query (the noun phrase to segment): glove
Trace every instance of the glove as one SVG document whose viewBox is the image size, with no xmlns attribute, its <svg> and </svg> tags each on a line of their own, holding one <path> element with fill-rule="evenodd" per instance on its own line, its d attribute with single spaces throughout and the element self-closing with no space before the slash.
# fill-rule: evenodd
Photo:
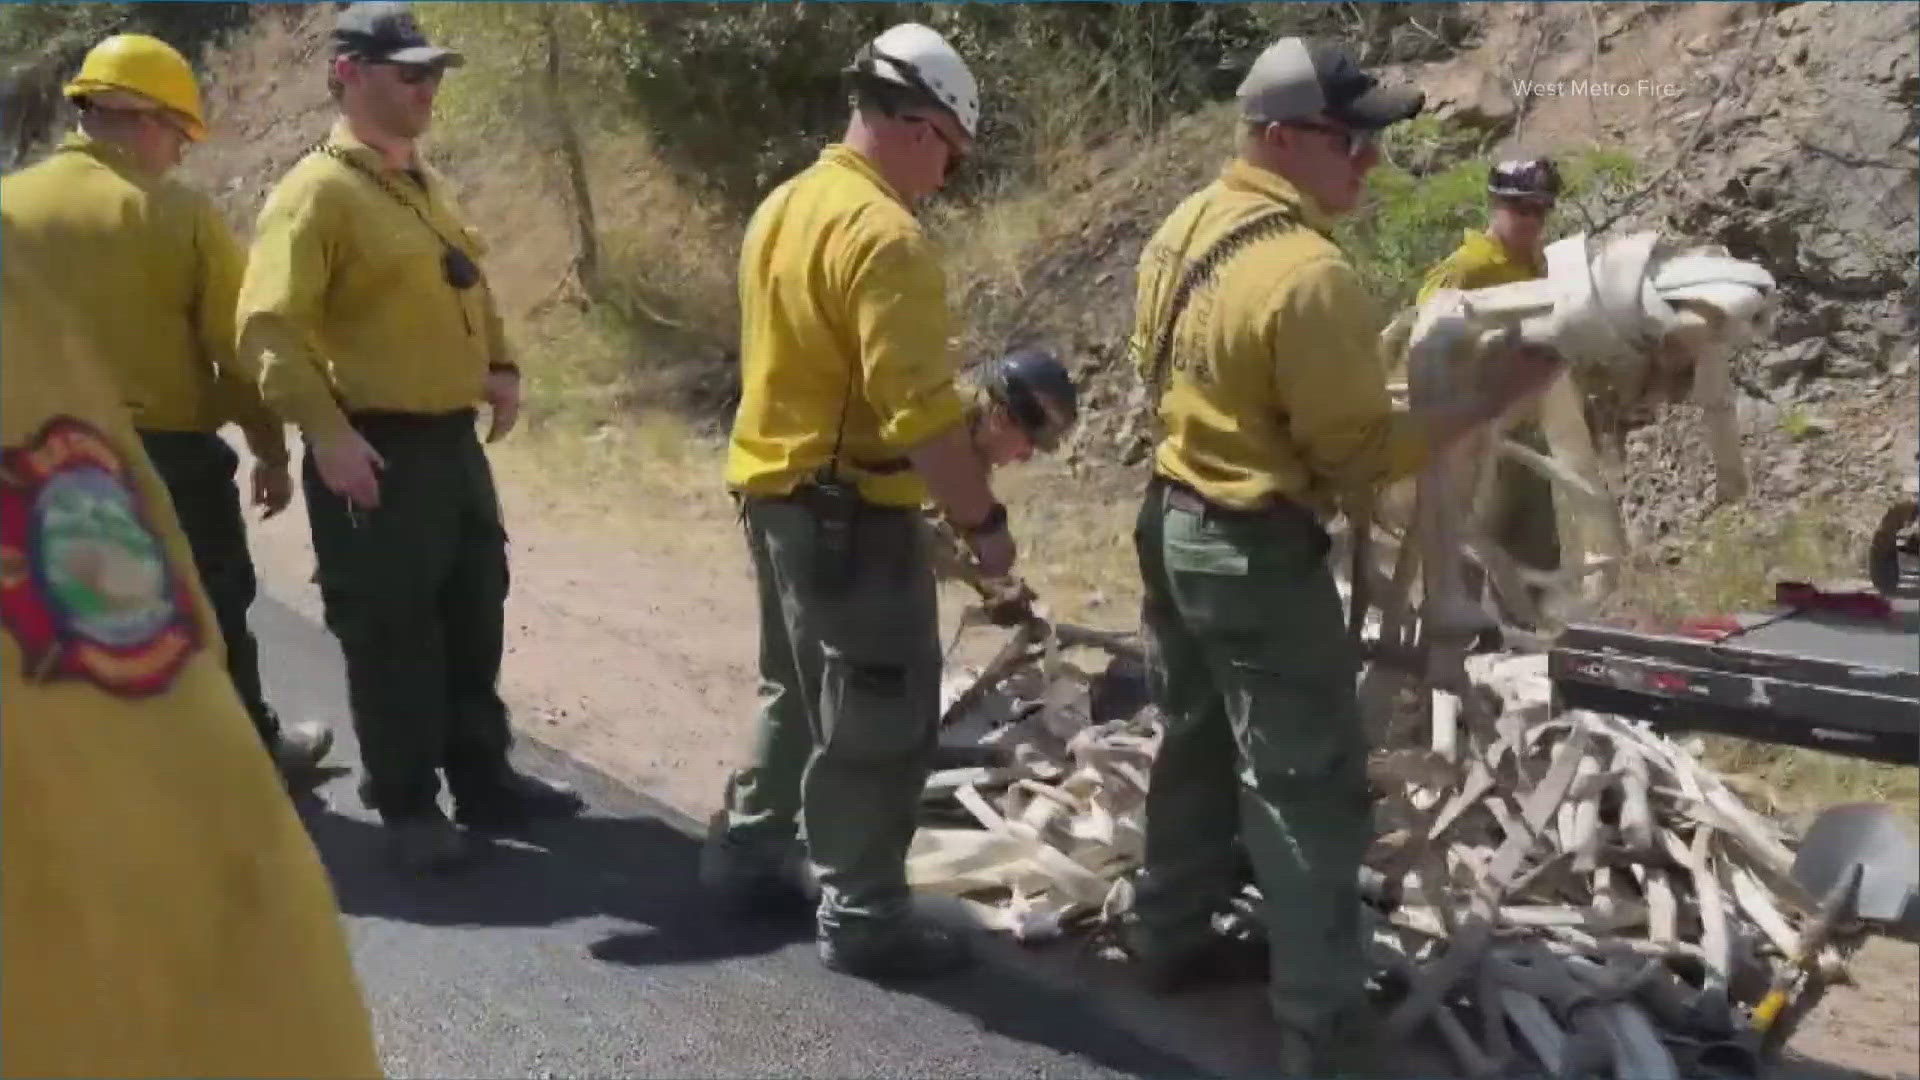
<svg viewBox="0 0 1920 1080">
<path fill-rule="evenodd" d="M 994 589 L 993 595 L 986 597 L 983 609 L 990 622 L 999 627 L 1012 627 L 1021 625 L 1035 618 L 1032 607 L 1037 595 L 1022 581 L 1015 580 Z"/>
</svg>

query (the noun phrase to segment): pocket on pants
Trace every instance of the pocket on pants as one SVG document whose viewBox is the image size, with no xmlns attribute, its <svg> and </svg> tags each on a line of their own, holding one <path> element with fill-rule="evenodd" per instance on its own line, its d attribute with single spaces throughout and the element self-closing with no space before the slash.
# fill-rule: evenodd
<svg viewBox="0 0 1920 1080">
<path fill-rule="evenodd" d="M 1218 532 L 1194 530 L 1183 535 L 1168 535 L 1163 542 L 1164 558 L 1169 571 L 1240 577 L 1247 576 L 1250 566 L 1249 555 L 1244 547 L 1234 539 Z"/>
<path fill-rule="evenodd" d="M 825 649 L 821 693 L 822 748 L 830 756 L 849 761 L 882 761 L 913 757 L 929 747 L 937 725 L 937 697 L 929 708 L 921 684 L 925 679 L 908 664 L 859 662 L 842 651 Z"/>
<path fill-rule="evenodd" d="M 1257 778 L 1311 786 L 1336 797 L 1349 794 L 1365 800 L 1367 748 L 1351 683 L 1337 673 L 1304 664 L 1284 665 L 1269 659 L 1237 658 L 1230 661 L 1234 684 L 1229 694 L 1229 707 L 1247 760 Z"/>
<path fill-rule="evenodd" d="M 1252 551 L 1235 537 L 1206 529 L 1166 535 L 1162 548 L 1167 575 L 1176 606 L 1189 626 L 1202 637 L 1243 638 L 1260 634 L 1274 614 L 1272 601 L 1262 592 L 1263 578 L 1253 573 Z"/>
</svg>

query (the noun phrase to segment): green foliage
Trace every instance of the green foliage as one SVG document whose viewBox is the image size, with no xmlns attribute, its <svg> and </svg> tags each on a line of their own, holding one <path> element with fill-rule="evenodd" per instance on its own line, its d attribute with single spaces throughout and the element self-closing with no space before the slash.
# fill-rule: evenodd
<svg viewBox="0 0 1920 1080">
<path fill-rule="evenodd" d="M 1636 178 L 1639 168 L 1639 161 L 1625 150 L 1611 147 L 1597 147 L 1571 160 L 1563 171 L 1569 185 L 1569 190 L 1577 197 L 1584 197 L 1607 187 L 1627 184 Z"/>
<path fill-rule="evenodd" d="M 1336 234 L 1365 282 L 1389 312 L 1411 303 L 1429 269 L 1459 246 L 1464 231 L 1485 227 L 1488 211 L 1485 188 L 1488 159 L 1483 156 L 1459 157 L 1478 148 L 1473 135 L 1450 129 L 1429 116 L 1405 124 L 1406 131 L 1388 144 L 1386 159 L 1369 175 L 1366 198 L 1371 205 L 1339 223 Z M 1594 148 L 1562 160 L 1564 190 L 1559 209 L 1548 225 L 1548 242 L 1585 228 L 1583 207 L 1607 197 L 1634 179 L 1637 163 L 1621 150 Z M 1422 176 L 1417 167 L 1433 168 Z"/>
<path fill-rule="evenodd" d="M 1425 176 L 1459 163 L 1466 158 L 1482 156 L 1487 150 L 1492 137 L 1476 129 L 1447 122 L 1432 112 L 1426 112 L 1405 123 L 1393 126 L 1384 133 L 1383 156 L 1386 161 L 1415 176 Z"/>
<path fill-rule="evenodd" d="M 632 112 L 622 95 L 607 96 L 606 89 L 619 84 L 623 76 L 606 4 L 514 2 L 510 3 L 421 4 L 416 13 L 429 37 L 463 51 L 468 64 L 444 83 L 436 102 L 437 128 L 484 147 L 510 125 L 551 138 L 548 111 L 552 104 L 545 95 L 550 33 L 559 46 L 563 102 L 573 115 L 602 120 Z"/>
<path fill-rule="evenodd" d="M 976 153 L 950 193 L 961 200 L 1046 176 L 1063 162 L 1119 135 L 1151 131 L 1209 101 L 1229 97 L 1251 57 L 1278 35 L 1314 31 L 1379 36 L 1378 52 L 1407 51 L 1393 39 L 1414 23 L 1351 4 L 935 4 L 926 3 L 648 4 L 425 4 L 421 11 L 436 33 L 465 48 L 495 52 L 525 66 L 537 64 L 539 8 L 555 8 L 570 63 L 584 65 L 594 76 L 575 79 L 602 92 L 598 105 L 630 110 L 645 122 L 657 151 L 686 179 L 731 208 L 749 208 L 773 184 L 803 167 L 845 126 L 846 102 L 839 71 L 865 41 L 898 21 L 921 21 L 941 31 L 965 57 L 982 84 L 983 120 Z M 477 118 L 500 114 L 476 93 L 452 104 Z M 625 89 L 618 103 L 604 100 L 610 82 Z M 1445 4 L 1390 5 L 1420 12 Z M 1429 20 L 1445 26 L 1444 13 L 1429 13 Z"/>
<path fill-rule="evenodd" d="M 1779 421 L 1781 430 L 1793 440 L 1799 442 L 1819 433 L 1822 429 L 1816 418 L 1802 407 L 1790 405 L 1781 411 Z"/>
<path fill-rule="evenodd" d="M 1385 310 L 1394 310 L 1410 302 L 1427 270 L 1459 245 L 1463 231 L 1485 222 L 1485 164 L 1471 159 L 1454 165 L 1443 172 L 1421 178 L 1391 163 L 1383 163 L 1369 176 L 1367 197 L 1372 206 L 1343 220 L 1337 228 L 1339 240 L 1373 295 L 1379 298 Z"/>
<path fill-rule="evenodd" d="M 0 3 L 0 143 L 4 143 L 4 163 L 7 168 L 28 160 L 37 147 L 49 142 L 66 111 L 60 90 L 94 44 L 116 32 L 139 32 L 155 36 L 175 46 L 194 63 L 204 48 L 248 20 L 247 3 L 178 2 L 136 3 Z"/>
<path fill-rule="evenodd" d="M 72 57 L 74 62 L 95 42 L 123 26 L 129 17 L 131 4 L 9 4 L 0 6 L 0 54 L 10 68 L 45 56 Z"/>
<path fill-rule="evenodd" d="M 1636 612 L 1657 624 L 1671 625 L 1683 619 L 1733 611 L 1762 610 L 1772 605 L 1775 581 L 1787 580 L 1828 582 L 1858 578 L 1861 573 L 1861 549 L 1846 523 L 1814 510 L 1800 509 L 1775 517 L 1747 507 L 1725 507 L 1698 523 L 1685 526 L 1677 560 L 1669 562 L 1643 557 L 1628 561 L 1617 593 L 1608 600 L 1615 610 Z"/>
<path fill-rule="evenodd" d="M 247 21 L 248 3 L 184 2 L 145 2 L 137 3 L 33 3 L 0 5 L 0 58 L 8 67 L 50 59 L 55 65 L 76 66 L 88 49 L 102 38 L 118 32 L 142 32 L 165 40 L 193 60 L 206 45 Z"/>
</svg>

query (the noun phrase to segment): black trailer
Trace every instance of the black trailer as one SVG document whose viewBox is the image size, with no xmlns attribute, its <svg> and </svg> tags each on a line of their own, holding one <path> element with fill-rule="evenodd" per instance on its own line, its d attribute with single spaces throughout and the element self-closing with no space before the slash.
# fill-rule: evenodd
<svg viewBox="0 0 1920 1080">
<path fill-rule="evenodd" d="M 1702 731 L 1816 749 L 1893 764 L 1920 765 L 1920 600 L 1891 598 L 1879 612 L 1785 606 L 1768 615 L 1741 615 L 1671 633 L 1653 633 L 1593 624 L 1571 625 L 1557 637 L 1549 652 L 1549 671 L 1559 707 L 1586 709 L 1641 719 L 1668 730 Z"/>
</svg>

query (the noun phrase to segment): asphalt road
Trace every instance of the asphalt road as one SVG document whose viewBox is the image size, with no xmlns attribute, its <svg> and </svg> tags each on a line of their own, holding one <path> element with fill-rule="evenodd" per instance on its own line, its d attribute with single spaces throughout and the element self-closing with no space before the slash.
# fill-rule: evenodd
<svg viewBox="0 0 1920 1080">
<path fill-rule="evenodd" d="M 389 1074 L 396 1077 L 773 1076 L 1191 1076 L 1207 1071 L 1131 1036 L 1070 979 L 1048 978 L 998 960 L 941 982 L 885 987 L 828 972 L 815 959 L 808 925 L 744 926 L 711 913 L 695 881 L 698 844 L 693 825 L 639 793 L 539 745 L 516 748 L 522 766 L 576 784 L 590 800 L 591 812 L 579 820 L 547 823 L 528 843 L 501 844 L 461 875 L 429 881 L 399 877 L 382 862 L 378 828 L 354 791 L 355 773 L 342 770 L 317 791 L 327 805 L 306 807 L 306 819 L 335 884 Z M 339 738 L 331 763 L 357 767 L 338 649 L 324 629 L 264 597 L 253 612 L 270 696 L 283 715 L 327 720 Z"/>
</svg>

